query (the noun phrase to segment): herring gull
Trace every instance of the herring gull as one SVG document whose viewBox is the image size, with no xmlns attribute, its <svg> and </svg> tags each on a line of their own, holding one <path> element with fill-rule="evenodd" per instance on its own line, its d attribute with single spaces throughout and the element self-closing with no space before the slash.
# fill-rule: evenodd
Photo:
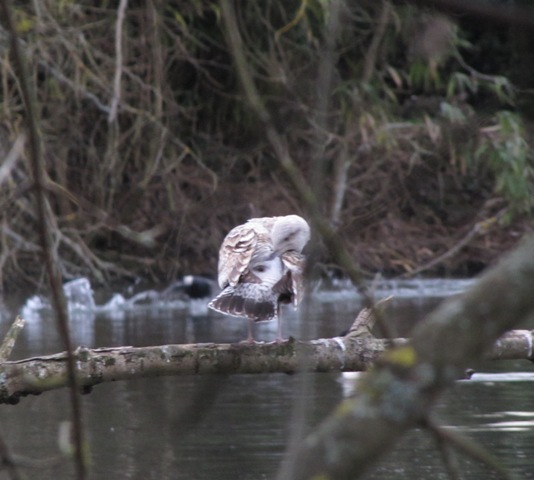
<svg viewBox="0 0 534 480">
<path fill-rule="evenodd" d="M 281 303 L 290 303 L 297 307 L 303 296 L 303 281 L 304 257 L 301 252 L 310 239 L 310 228 L 306 221 L 298 215 L 254 218 L 232 229 L 225 238 L 219 251 L 218 282 L 222 292 L 208 304 L 209 308 L 228 315 L 249 318 L 249 330 L 248 341 L 253 343 L 252 323 L 265 321 L 278 320 L 277 342 L 282 340 L 282 330 L 279 312 Z"/>
</svg>

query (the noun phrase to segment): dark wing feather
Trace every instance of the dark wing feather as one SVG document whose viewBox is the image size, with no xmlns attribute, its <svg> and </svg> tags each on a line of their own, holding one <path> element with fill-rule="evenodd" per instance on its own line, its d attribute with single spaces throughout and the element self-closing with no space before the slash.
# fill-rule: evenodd
<svg viewBox="0 0 534 480">
<path fill-rule="evenodd" d="M 264 284 L 252 283 L 240 283 L 234 287 L 230 285 L 221 291 L 219 295 L 208 304 L 208 307 L 221 313 L 241 317 L 245 317 L 256 322 L 268 321 L 277 319 L 277 295 L 269 288 L 265 288 Z"/>
<path fill-rule="evenodd" d="M 288 251 L 281 255 L 281 257 L 284 267 L 287 271 L 281 281 L 282 283 L 277 289 L 282 290 L 282 293 L 289 291 L 291 292 L 290 303 L 297 307 L 303 298 L 305 289 L 304 286 L 304 280 L 305 258 L 302 254 L 294 251 Z"/>
<path fill-rule="evenodd" d="M 285 304 L 290 303 L 294 303 L 294 293 L 292 275 L 291 271 L 287 271 L 278 282 L 274 284 L 272 289 L 274 294 L 276 294 L 279 302 Z"/>
</svg>

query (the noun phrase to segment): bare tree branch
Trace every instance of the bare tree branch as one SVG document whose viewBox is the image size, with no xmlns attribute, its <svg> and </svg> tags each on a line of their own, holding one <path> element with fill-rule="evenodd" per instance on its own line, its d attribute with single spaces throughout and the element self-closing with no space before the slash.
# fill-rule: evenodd
<svg viewBox="0 0 534 480">
<path fill-rule="evenodd" d="M 442 451 L 445 464 L 448 470 L 451 480 L 460 479 L 461 477 L 453 459 L 449 447 L 454 447 L 457 451 L 474 459 L 487 466 L 498 473 L 501 478 L 511 480 L 511 477 L 500 462 L 495 459 L 493 455 L 471 439 L 459 433 L 443 428 L 432 419 L 427 419 L 424 424 L 432 433 L 435 437 Z"/>
<path fill-rule="evenodd" d="M 382 0 L 382 6 L 375 31 L 369 48 L 365 56 L 364 67 L 362 78 L 362 82 L 369 82 L 373 75 L 379 47 L 385 33 L 387 24 L 388 24 L 392 8 L 391 4 L 389 0 Z"/>
<path fill-rule="evenodd" d="M 454 245 L 445 252 L 423 265 L 401 276 L 404 278 L 412 277 L 432 268 L 446 260 L 448 258 L 454 255 L 468 244 L 475 238 L 486 233 L 503 217 L 507 209 L 503 209 L 497 213 L 497 214 L 478 222 L 469 230 L 467 234 L 463 237 Z"/>
<path fill-rule="evenodd" d="M 74 358 L 71 345 L 65 301 L 62 288 L 57 259 L 53 250 L 46 209 L 45 180 L 45 168 L 41 148 L 41 139 L 37 119 L 34 93 L 29 84 L 26 62 L 20 47 L 16 29 L 13 22 L 11 9 L 7 0 L 1 0 L 3 16 L 10 34 L 10 45 L 14 63 L 18 76 L 21 94 L 24 100 L 28 133 L 31 165 L 33 173 L 34 188 L 37 200 L 37 209 L 39 233 L 45 265 L 51 288 L 52 300 L 57 317 L 58 328 L 67 352 L 67 376 L 70 387 L 70 398 L 72 410 L 74 437 L 76 471 L 78 480 L 86 479 L 86 467 L 82 451 L 83 433 L 81 407 L 77 389 L 75 371 Z"/>
<path fill-rule="evenodd" d="M 116 63 L 114 80 L 113 85 L 113 95 L 107 122 L 112 123 L 116 121 L 117 111 L 121 95 L 121 83 L 123 63 L 122 46 L 122 31 L 128 0 L 121 0 L 118 8 L 116 28 L 115 39 L 115 48 L 116 56 L 115 61 Z"/>
</svg>

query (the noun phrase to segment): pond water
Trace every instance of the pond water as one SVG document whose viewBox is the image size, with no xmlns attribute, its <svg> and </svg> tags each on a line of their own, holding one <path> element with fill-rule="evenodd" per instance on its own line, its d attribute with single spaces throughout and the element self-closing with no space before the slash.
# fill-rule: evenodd
<svg viewBox="0 0 534 480">
<path fill-rule="evenodd" d="M 83 415 L 91 460 L 90 479 L 221 479 L 254 480 L 275 478 L 293 428 L 295 416 L 305 416 L 305 431 L 318 424 L 355 385 L 354 374 L 319 374 L 299 375 L 267 374 L 255 375 L 163 377 L 98 385 L 83 400 Z M 520 479 L 534 478 L 534 370 L 529 362 L 484 363 L 471 380 L 461 381 L 438 402 L 434 415 L 447 428 L 466 434 L 492 451 Z M 233 342 L 246 338 L 246 321 L 220 316 L 206 310 L 206 300 L 180 301 L 182 303 L 108 304 L 103 308 L 73 309 L 70 322 L 75 344 L 97 347 L 126 345 L 141 346 L 172 343 Z M 27 479 L 74 479 L 72 462 L 60 460 L 57 438 L 60 425 L 69 418 L 68 391 L 62 389 L 25 398 L 16 406 L 0 405 L 0 433 L 13 452 L 24 459 Z M 348 328 L 360 308 L 359 296 L 343 284 L 316 291 L 314 303 L 298 315 L 288 309 L 284 311 L 284 334 L 304 339 L 333 336 Z M 414 430 L 405 435 L 390 453 L 368 472 L 364 479 L 449 479 L 434 439 L 426 431 Z M 384 284 L 376 296 L 395 295 L 387 317 L 400 335 L 406 335 L 411 327 L 445 296 L 463 290 L 469 282 L 421 282 Z M 42 299 L 33 298 L 21 309 L 28 322 L 18 341 L 11 359 L 54 353 L 62 349 L 52 316 Z M 462 478 L 487 480 L 499 477 L 471 459 L 457 455 Z M 273 340 L 276 334 L 276 324 L 258 324 L 256 335 L 259 340 Z M 5 332 L 20 306 L 15 306 L 1 314 L 0 331 Z M 49 458 L 50 465 L 41 461 Z"/>
</svg>

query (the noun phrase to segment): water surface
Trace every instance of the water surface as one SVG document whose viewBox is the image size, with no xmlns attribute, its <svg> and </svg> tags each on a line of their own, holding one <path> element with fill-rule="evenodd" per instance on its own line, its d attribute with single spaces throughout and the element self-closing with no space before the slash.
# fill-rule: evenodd
<svg viewBox="0 0 534 480">
<path fill-rule="evenodd" d="M 287 374 L 163 377 L 97 385 L 92 393 L 83 397 L 83 408 L 91 461 L 91 479 L 260 479 L 274 478 L 291 435 L 295 410 L 305 409 L 305 431 L 315 427 L 353 387 L 355 381 L 352 375 L 333 374 L 288 375 Z M 468 435 L 490 449 L 520 478 L 534 478 L 534 395 L 534 371 L 528 362 L 486 363 L 471 380 L 460 382 L 438 402 L 434 414 L 446 428 Z M 246 322 L 206 312 L 205 301 L 198 301 L 190 308 L 141 307 L 95 312 L 79 311 L 71 316 L 71 327 L 75 343 L 93 347 L 128 345 L 137 346 L 179 343 L 240 341 L 246 337 Z M 22 399 L 17 406 L 0 405 L 0 432 L 15 453 L 34 460 L 58 457 L 57 434 L 59 425 L 69 418 L 68 392 L 64 389 Z M 317 291 L 316 302 L 299 317 L 290 310 L 285 311 L 284 333 L 300 338 L 333 337 L 348 327 L 361 307 L 356 291 L 336 289 Z M 425 431 L 413 430 L 366 475 L 365 479 L 449 479 L 434 439 Z M 390 286 L 389 291 L 397 294 L 388 317 L 403 335 L 448 293 L 455 293 L 466 286 L 457 282 L 449 289 L 435 287 L 435 282 L 426 292 L 423 287 Z M 13 359 L 62 351 L 52 315 L 45 310 L 37 312 L 25 311 L 30 317 L 13 354 Z M 61 461 L 53 467 L 34 465 L 26 471 L 29 478 L 73 479 L 72 464 Z M 471 459 L 458 456 L 462 478 L 486 480 L 498 477 Z M 276 334 L 276 325 L 259 324 L 256 334 L 259 339 L 272 340 Z M 0 327 L 5 332 L 12 316 L 4 313 Z"/>
</svg>

